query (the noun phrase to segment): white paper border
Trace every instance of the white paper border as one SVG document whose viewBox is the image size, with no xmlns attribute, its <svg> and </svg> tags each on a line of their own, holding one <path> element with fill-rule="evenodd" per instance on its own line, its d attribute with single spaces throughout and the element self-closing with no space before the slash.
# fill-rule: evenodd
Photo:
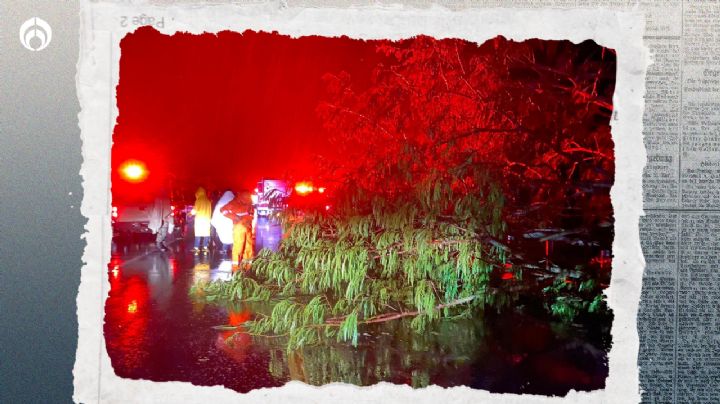
<svg viewBox="0 0 720 404">
<path fill-rule="evenodd" d="M 378 6 L 354 8 L 289 8 L 280 3 L 245 5 L 188 5 L 152 6 L 92 2 L 82 0 L 81 11 L 80 57 L 78 64 L 77 89 L 81 107 L 79 122 L 81 130 L 83 162 L 81 169 L 84 193 L 81 210 L 87 220 L 81 282 L 77 299 L 79 335 L 74 375 L 74 401 L 79 402 L 245 402 L 429 402 L 567 402 L 606 403 L 639 402 L 640 394 L 637 360 L 639 343 L 636 322 L 644 263 L 639 240 L 639 218 L 642 213 L 642 174 L 646 159 L 642 133 L 646 70 L 649 63 L 649 52 L 642 42 L 646 19 L 642 13 L 601 10 L 570 10 L 470 9 L 454 12 L 437 6 L 421 9 L 398 6 Z M 499 35 L 518 41 L 532 38 L 570 40 L 576 43 L 589 39 L 617 51 L 618 59 L 612 134 L 615 143 L 616 173 L 611 195 L 615 216 L 615 233 L 612 281 L 606 293 L 615 317 L 612 329 L 613 343 L 609 356 L 610 372 L 605 389 L 592 392 L 571 392 L 564 398 L 529 395 L 495 394 L 465 387 L 416 389 L 384 383 L 369 388 L 336 383 L 317 388 L 293 381 L 282 388 L 257 389 L 244 395 L 223 387 L 203 387 L 184 382 L 158 382 L 124 379 L 114 375 L 105 346 L 103 333 L 104 305 L 109 287 L 105 269 L 110 257 L 110 145 L 117 109 L 114 101 L 118 75 L 119 42 L 124 35 L 138 27 L 120 25 L 120 16 L 142 16 L 163 17 L 164 27 L 160 31 L 167 34 L 182 31 L 193 33 L 254 30 L 274 31 L 293 36 L 311 35 L 334 36 L 342 35 L 365 39 L 400 39 L 422 34 L 440 38 L 461 38 L 480 43 Z"/>
</svg>

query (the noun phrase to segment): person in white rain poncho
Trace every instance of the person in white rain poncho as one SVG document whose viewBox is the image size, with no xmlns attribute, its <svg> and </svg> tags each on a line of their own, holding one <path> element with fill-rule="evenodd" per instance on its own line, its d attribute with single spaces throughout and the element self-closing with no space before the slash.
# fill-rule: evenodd
<svg viewBox="0 0 720 404">
<path fill-rule="evenodd" d="M 234 199 L 234 194 L 228 190 L 221 197 L 218 201 L 215 207 L 212 215 L 211 224 L 216 230 L 218 237 L 223 245 L 223 249 L 222 253 L 224 253 L 231 248 L 233 241 L 233 223 L 232 219 L 223 215 L 222 208 L 227 204 Z"/>
</svg>

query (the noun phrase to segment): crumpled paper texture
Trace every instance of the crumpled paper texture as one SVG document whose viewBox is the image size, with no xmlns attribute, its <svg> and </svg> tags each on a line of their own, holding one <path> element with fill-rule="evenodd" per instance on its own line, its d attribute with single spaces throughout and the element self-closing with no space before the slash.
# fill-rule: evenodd
<svg viewBox="0 0 720 404">
<path fill-rule="evenodd" d="M 646 69 L 650 62 L 648 50 L 643 43 L 645 20 L 642 13 L 601 10 L 521 9 L 476 9 L 450 10 L 437 6 L 418 8 L 397 5 L 342 8 L 307 8 L 289 7 L 283 2 L 236 5 L 206 3 L 149 5 L 128 1 L 113 3 L 94 2 L 82 1 L 77 88 L 81 109 L 79 120 L 82 140 L 84 197 L 81 210 L 87 221 L 85 237 L 87 241 L 77 302 L 78 306 L 79 341 L 74 370 L 74 401 L 79 402 L 266 402 L 273 403 L 306 402 L 334 403 L 339 402 L 531 402 L 535 403 L 566 402 L 600 403 L 639 402 L 640 396 L 637 361 L 639 343 L 636 322 L 644 263 L 640 245 L 638 224 L 642 209 L 642 174 L 646 159 L 642 133 Z M 464 387 L 415 389 L 386 383 L 365 387 L 336 383 L 320 387 L 291 382 L 283 387 L 254 390 L 244 395 L 223 387 L 205 387 L 183 382 L 157 382 L 123 379 L 114 374 L 105 346 L 103 333 L 104 305 L 110 287 L 105 272 L 110 255 L 110 152 L 112 132 L 118 112 L 114 97 L 119 75 L 120 39 L 142 25 L 152 25 L 166 35 L 179 31 L 194 33 L 254 30 L 274 31 L 293 36 L 313 35 L 332 36 L 346 35 L 353 38 L 368 39 L 386 38 L 395 40 L 422 34 L 440 38 L 461 38 L 480 43 L 499 35 L 518 41 L 533 38 L 567 40 L 577 43 L 591 39 L 618 52 L 618 65 L 612 124 L 616 161 L 615 183 L 611 193 L 616 222 L 612 282 L 606 293 L 615 317 L 612 328 L 613 344 L 609 356 L 610 372 L 605 389 L 592 392 L 570 392 L 566 397 L 496 394 Z"/>
</svg>

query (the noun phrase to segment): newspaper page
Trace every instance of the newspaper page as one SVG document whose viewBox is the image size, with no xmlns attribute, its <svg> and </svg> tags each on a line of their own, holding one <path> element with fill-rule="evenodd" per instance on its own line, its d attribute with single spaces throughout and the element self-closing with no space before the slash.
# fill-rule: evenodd
<svg viewBox="0 0 720 404">
<path fill-rule="evenodd" d="M 713 1 L 548 0 L 544 1 L 495 0 L 443 3 L 441 8 L 429 2 L 382 3 L 349 2 L 331 1 L 276 2 L 234 10 L 233 18 L 228 18 L 222 6 L 195 2 L 85 2 L 79 84 L 81 94 L 83 141 L 85 189 L 100 197 L 84 203 L 84 212 L 90 219 L 86 261 L 102 266 L 113 260 L 106 250 L 110 201 L 103 194 L 108 188 L 103 172 L 110 171 L 108 140 L 118 114 L 114 89 L 118 83 L 121 37 L 146 24 L 170 34 L 178 30 L 194 33 L 249 29 L 279 30 L 292 35 L 354 35 L 360 38 L 400 38 L 420 33 L 478 40 L 501 34 L 514 38 L 595 39 L 605 46 L 615 45 L 622 64 L 623 49 L 638 53 L 625 57 L 643 60 L 642 49 L 602 36 L 603 28 L 573 23 L 553 12 L 576 10 L 580 19 L 591 17 L 582 10 L 611 18 L 612 12 L 643 14 L 646 26 L 630 18 L 621 21 L 617 33 L 632 34 L 622 22 L 633 21 L 644 33 L 641 40 L 653 57 L 644 80 L 643 140 L 648 155 L 642 179 L 642 200 L 645 216 L 640 219 L 640 240 L 646 265 L 643 274 L 639 310 L 634 313 L 634 287 L 641 283 L 636 271 L 642 270 L 634 245 L 631 222 L 626 233 L 616 224 L 612 282 L 608 301 L 615 314 L 608 386 L 603 395 L 568 392 L 564 401 L 675 403 L 712 403 L 720 401 L 720 346 L 717 302 L 719 281 L 715 264 L 720 261 L 720 241 L 714 236 L 720 229 L 720 172 L 718 99 L 720 92 L 720 25 L 720 3 Z M 75 371 L 76 400 L 109 402 L 131 399 L 130 389 L 155 397 L 178 399 L 265 400 L 278 402 L 292 398 L 328 402 L 334 399 L 396 400 L 495 399 L 497 403 L 554 400 L 529 394 L 500 396 L 463 388 L 439 389 L 431 386 L 421 392 L 381 384 L 360 394 L 336 384 L 317 390 L 293 382 L 280 389 L 262 389 L 240 396 L 220 387 L 190 387 L 185 384 L 159 385 L 146 381 L 132 381 L 114 376 L 103 340 L 88 336 L 102 320 L 109 286 L 105 279 L 89 274 L 85 268 L 78 302 L 80 317 L 80 343 Z M 616 92 L 613 130 L 619 177 L 624 163 L 642 156 L 642 146 L 627 142 L 628 116 L 634 108 L 622 109 Z M 619 190 L 617 181 L 613 193 L 614 212 L 632 219 L 637 201 L 633 186 Z M 341 11 L 347 7 L 374 8 L 381 14 L 369 19 L 361 10 L 344 16 Z M 478 36 L 469 27 L 472 16 L 492 24 Z M 377 26 L 383 22 L 393 25 L 406 18 L 416 25 L 395 30 Z M 304 10 L 320 11 L 325 6 L 329 11 L 297 17 Z M 639 356 L 633 342 L 635 330 L 639 333 Z M 644 73 L 640 62 L 630 76 Z M 105 104 L 95 104 L 96 97 L 106 97 Z M 624 93 L 633 104 L 636 94 Z M 629 144 L 636 149 L 622 156 Z M 546 31 L 534 24 L 546 22 Z M 94 112 L 106 120 L 91 119 Z M 497 14 L 482 14 L 498 7 Z M 530 11 L 551 13 L 543 17 Z M 188 5 L 183 11 L 170 7 Z M 522 30 L 523 21 L 532 27 Z"/>
<path fill-rule="evenodd" d="M 720 258 L 720 246 L 717 235 L 718 223 L 720 164 L 718 103 L 720 99 L 720 51 L 718 43 L 720 32 L 720 3 L 713 1 L 662 1 L 640 5 L 648 12 L 648 29 L 645 40 L 653 55 L 654 63 L 648 70 L 644 134 L 648 157 L 644 177 L 645 216 L 641 223 L 641 237 L 646 264 L 638 322 L 640 337 L 640 375 L 644 403 L 708 403 L 720 401 L 720 324 L 718 318 L 719 279 L 717 263 Z"/>
</svg>

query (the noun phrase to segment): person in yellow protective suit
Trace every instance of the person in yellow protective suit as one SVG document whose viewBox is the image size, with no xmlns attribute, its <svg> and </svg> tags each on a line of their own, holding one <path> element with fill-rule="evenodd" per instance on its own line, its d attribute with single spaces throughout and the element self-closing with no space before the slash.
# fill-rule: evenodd
<svg viewBox="0 0 720 404">
<path fill-rule="evenodd" d="M 241 261 L 244 263 L 246 269 L 249 267 L 249 263 L 254 254 L 254 237 L 252 229 L 252 217 L 253 219 L 251 194 L 247 191 L 240 191 L 233 200 L 224 207 L 223 212 L 224 215 L 233 219 L 233 237 L 232 258 L 233 266 L 237 268 Z"/>
<path fill-rule="evenodd" d="M 194 225 L 194 229 L 195 241 L 193 250 L 197 253 L 201 250 L 207 253 L 208 247 L 208 242 L 210 234 L 210 223 L 212 211 L 211 203 L 207 196 L 205 189 L 201 187 L 195 192 L 196 199 L 192 212 L 195 216 Z"/>
</svg>

